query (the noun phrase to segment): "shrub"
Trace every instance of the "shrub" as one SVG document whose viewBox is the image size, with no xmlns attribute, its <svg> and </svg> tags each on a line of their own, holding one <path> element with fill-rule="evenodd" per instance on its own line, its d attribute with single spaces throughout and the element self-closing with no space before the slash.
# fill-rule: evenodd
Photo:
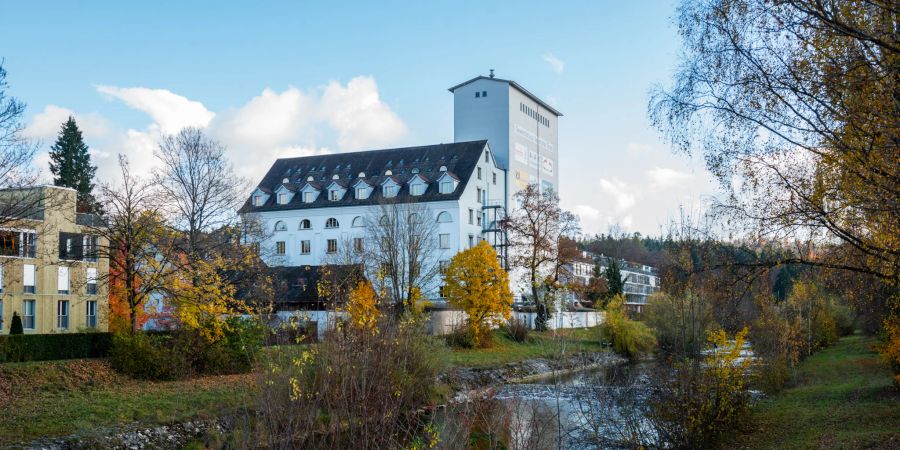
<svg viewBox="0 0 900 450">
<path fill-rule="evenodd" d="M 14 362 L 103 357 L 108 355 L 112 337 L 107 333 L 60 333 L 58 334 L 37 334 L 0 336 L 0 362 Z"/>
<path fill-rule="evenodd" d="M 711 328 L 713 321 L 710 307 L 704 298 L 687 291 L 683 297 L 676 297 L 660 292 L 651 295 L 644 314 L 645 323 L 654 330 L 660 353 L 679 359 L 698 356 L 705 346 L 707 330 Z"/>
<path fill-rule="evenodd" d="M 379 320 L 377 334 L 360 327 L 346 327 L 342 333 L 331 333 L 315 347 L 285 346 L 277 352 L 268 353 L 260 366 L 260 393 L 258 413 L 259 435 L 256 444 L 272 448 L 409 448 L 424 432 L 422 409 L 440 400 L 435 380 L 442 368 L 445 358 L 439 341 L 425 334 L 420 323 L 398 323 L 386 317 Z"/>
<path fill-rule="evenodd" d="M 21 335 L 24 333 L 23 326 L 21 318 L 14 310 L 11 322 L 10 331 L 10 335 Z"/>
<path fill-rule="evenodd" d="M 475 341 L 470 327 L 466 325 L 459 325 L 452 328 L 451 332 L 445 336 L 445 340 L 448 345 L 455 348 L 461 348 L 470 349 L 475 347 Z"/>
<path fill-rule="evenodd" d="M 607 308 L 605 321 L 601 328 L 602 338 L 607 342 L 611 342 L 614 350 L 621 355 L 633 358 L 650 352 L 656 347 L 656 339 L 651 329 L 641 322 L 634 321 L 628 318 L 624 310 L 624 298 L 621 294 L 610 300 Z"/>
<path fill-rule="evenodd" d="M 111 364 L 116 371 L 130 376 L 134 378 L 152 380 L 173 380 L 188 377 L 191 373 L 191 365 L 186 356 L 187 352 L 176 351 L 171 344 L 172 336 L 167 334 L 147 334 L 139 332 L 134 334 L 124 333 L 115 333 L 110 358 Z"/>
<path fill-rule="evenodd" d="M 505 328 L 507 335 L 514 341 L 522 343 L 527 341 L 530 330 L 526 322 L 514 318 L 510 319 Z"/>
</svg>

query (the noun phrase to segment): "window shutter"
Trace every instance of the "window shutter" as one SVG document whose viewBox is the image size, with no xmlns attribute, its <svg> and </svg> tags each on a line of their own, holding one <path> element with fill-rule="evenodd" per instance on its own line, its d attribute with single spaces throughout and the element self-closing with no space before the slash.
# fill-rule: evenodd
<svg viewBox="0 0 900 450">
<path fill-rule="evenodd" d="M 23 277 L 25 286 L 35 286 L 35 266 L 27 263 L 24 267 L 24 272 Z"/>
<path fill-rule="evenodd" d="M 58 267 L 58 291 L 69 291 L 69 267 Z"/>
</svg>

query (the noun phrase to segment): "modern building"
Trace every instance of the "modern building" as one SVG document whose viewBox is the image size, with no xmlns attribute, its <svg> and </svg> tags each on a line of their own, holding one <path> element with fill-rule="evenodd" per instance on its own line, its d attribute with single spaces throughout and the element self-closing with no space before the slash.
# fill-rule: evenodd
<svg viewBox="0 0 900 450">
<path fill-rule="evenodd" d="M 505 207 L 511 208 L 513 194 L 530 184 L 536 184 L 543 190 L 559 190 L 559 171 L 558 120 L 563 114 L 514 81 L 495 77 L 492 69 L 489 76 L 479 76 L 449 88 L 454 96 L 454 141 L 488 140 L 500 166 L 506 169 L 508 178 L 506 182 L 507 196 Z"/>
<path fill-rule="evenodd" d="M 363 246 L 368 236 L 367 221 L 376 220 L 386 203 L 420 204 L 427 208 L 427 220 L 435 220 L 437 229 L 432 254 L 442 265 L 454 255 L 483 239 L 500 248 L 499 226 L 494 205 L 501 204 L 506 197 L 505 172 L 485 140 L 467 142 L 277 159 L 239 212 L 256 216 L 268 237 L 261 244 L 261 254 L 268 265 L 290 267 L 323 265 L 328 263 L 345 243 L 351 242 L 354 248 Z M 439 283 L 425 288 L 425 296 L 434 299 L 440 298 Z"/>
<path fill-rule="evenodd" d="M 639 313 L 647 303 L 649 296 L 660 289 L 659 270 L 654 267 L 621 259 L 616 259 L 623 281 L 623 292 L 626 298 L 626 306 Z M 599 265 L 601 275 L 605 273 L 613 258 L 601 254 L 599 255 L 582 251 L 566 268 L 567 281 L 586 285 L 594 278 L 595 266 Z"/>
<path fill-rule="evenodd" d="M 108 272 L 108 261 L 100 256 L 101 240 L 88 232 L 88 228 L 98 220 L 93 214 L 76 214 L 76 192 L 71 189 L 52 186 L 41 186 L 32 188 L 0 190 L 0 206 L 5 217 L 0 222 L 0 333 L 8 335 L 14 311 L 22 318 L 25 334 L 58 333 L 82 331 L 88 329 L 107 330 L 107 321 L 103 314 L 108 310 L 108 297 L 105 282 Z"/>
</svg>

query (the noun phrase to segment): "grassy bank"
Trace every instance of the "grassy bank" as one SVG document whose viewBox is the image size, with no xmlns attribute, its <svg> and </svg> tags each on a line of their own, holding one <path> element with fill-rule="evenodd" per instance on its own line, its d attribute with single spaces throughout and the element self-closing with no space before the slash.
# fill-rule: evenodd
<svg viewBox="0 0 900 450">
<path fill-rule="evenodd" d="M 600 351 L 602 348 L 598 339 L 599 332 L 595 327 L 586 329 L 570 329 L 540 332 L 530 332 L 528 342 L 519 343 L 509 338 L 504 331 L 497 330 L 493 331 L 493 344 L 490 348 L 482 349 L 454 349 L 450 355 L 450 364 L 454 366 L 477 367 L 490 367 L 535 358 L 550 358 L 561 355 L 585 351 Z"/>
<path fill-rule="evenodd" d="M 19 442 L 45 437 L 61 436 L 77 432 L 91 432 L 101 428 L 138 422 L 152 424 L 215 416 L 220 412 L 238 407 L 251 399 L 253 375 L 220 376 L 170 382 L 148 382 L 136 380 L 116 374 L 105 360 L 67 360 L 65 361 L 0 364 L 0 447 Z"/>
<path fill-rule="evenodd" d="M 754 407 L 750 432 L 736 436 L 735 443 L 724 446 L 726 448 L 772 449 L 841 448 L 900 448 L 900 396 L 891 384 L 891 372 L 871 348 L 877 341 L 873 338 L 856 335 L 843 338 L 837 344 L 810 357 L 800 365 L 796 385 Z"/>
</svg>

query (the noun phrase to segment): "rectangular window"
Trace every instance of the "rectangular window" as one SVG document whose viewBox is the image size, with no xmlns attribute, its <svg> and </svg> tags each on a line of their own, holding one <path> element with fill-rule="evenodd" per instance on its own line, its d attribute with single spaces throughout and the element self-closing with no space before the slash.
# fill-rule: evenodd
<svg viewBox="0 0 900 450">
<path fill-rule="evenodd" d="M 495 171 L 492 175 L 492 181 L 495 186 L 497 182 L 497 175 Z"/>
<path fill-rule="evenodd" d="M 4 256 L 25 257 L 34 258 L 36 253 L 36 235 L 34 231 L 24 231 L 0 230 L 0 256 Z"/>
<path fill-rule="evenodd" d="M 89 328 L 97 328 L 97 301 L 86 301 L 86 317 L 85 326 Z"/>
<path fill-rule="evenodd" d="M 391 197 L 395 197 L 397 194 L 397 186 L 393 186 L 387 185 L 389 186 L 384 186 L 383 190 L 384 196 L 389 198 Z"/>
<path fill-rule="evenodd" d="M 447 297 L 446 292 L 446 286 L 443 286 L 443 285 L 439 287 L 439 297 L 444 298 L 446 298 Z"/>
<path fill-rule="evenodd" d="M 478 203 L 482 203 L 483 192 L 481 188 L 476 188 L 477 197 L 477 201 Z"/>
<path fill-rule="evenodd" d="M 288 202 L 288 194 L 286 193 L 279 193 L 278 196 L 278 203 L 281 204 L 287 204 Z"/>
<path fill-rule="evenodd" d="M 314 193 L 312 192 L 305 192 L 304 191 L 303 196 L 304 203 L 312 203 L 314 200 Z"/>
<path fill-rule="evenodd" d="M 450 248 L 449 239 L 450 235 L 448 234 L 439 234 L 439 248 L 444 249 L 448 249 Z"/>
<path fill-rule="evenodd" d="M 440 192 L 443 194 L 447 194 L 453 192 L 453 182 L 451 181 L 445 181 L 440 183 Z"/>
<path fill-rule="evenodd" d="M 23 300 L 23 329 L 35 329 L 36 316 L 35 315 L 35 300 Z"/>
<path fill-rule="evenodd" d="M 85 261 L 95 262 L 98 260 L 99 252 L 99 240 L 97 236 L 92 236 L 86 235 L 82 237 L 83 257 Z"/>
<path fill-rule="evenodd" d="M 69 295 L 69 267 L 62 266 L 58 268 L 58 294 Z"/>
<path fill-rule="evenodd" d="M 444 260 L 439 262 L 439 271 L 441 275 L 446 275 L 448 267 L 450 262 L 446 260 Z"/>
<path fill-rule="evenodd" d="M 421 184 L 416 184 L 411 186 L 411 194 L 415 196 L 419 196 L 423 194 L 425 189 L 425 185 Z"/>
<path fill-rule="evenodd" d="M 338 190 L 332 190 L 330 191 L 329 192 L 331 201 L 336 201 L 340 200 L 340 191 Z"/>
<path fill-rule="evenodd" d="M 367 198 L 368 194 L 368 189 L 364 187 L 360 187 L 356 189 L 356 198 L 359 199 L 363 199 Z"/>
<path fill-rule="evenodd" d="M 277 241 L 276 244 L 276 254 L 279 255 L 284 255 L 286 251 L 286 246 L 284 241 Z"/>
<path fill-rule="evenodd" d="M 474 210 L 470 208 L 468 210 L 468 223 L 470 224 L 474 224 Z"/>
<path fill-rule="evenodd" d="M 485 152 L 485 162 L 489 162 L 489 152 Z"/>
<path fill-rule="evenodd" d="M 354 238 L 354 248 L 357 253 L 362 253 L 364 250 L 364 239 L 362 238 L 356 237 L 358 238 Z"/>
<path fill-rule="evenodd" d="M 327 242 L 327 253 L 332 254 L 337 252 L 337 239 L 328 239 Z"/>
<path fill-rule="evenodd" d="M 480 91 L 476 91 L 475 93 L 475 97 L 478 98 L 479 98 L 481 93 Z"/>
<path fill-rule="evenodd" d="M 257 195 L 253 197 L 253 205 L 256 206 L 262 206 L 263 202 L 262 201 L 262 196 Z"/>
<path fill-rule="evenodd" d="M 24 286 L 23 293 L 29 293 L 34 294 L 36 291 L 36 272 L 35 274 L 36 265 L 26 264 L 23 267 L 23 282 Z"/>
<path fill-rule="evenodd" d="M 475 243 L 474 239 L 474 235 L 470 234 L 468 236 L 468 247 L 470 248 L 474 247 Z"/>
<path fill-rule="evenodd" d="M 479 167 L 477 169 L 477 179 L 480 180 L 482 179 L 482 169 L 483 168 Z"/>
<path fill-rule="evenodd" d="M 86 268 L 86 295 L 97 295 L 97 268 Z"/>
<path fill-rule="evenodd" d="M 69 300 L 59 300 L 57 308 L 57 328 L 63 329 L 67 329 L 69 326 Z"/>
<path fill-rule="evenodd" d="M 482 91 L 482 97 L 487 97 L 487 91 Z"/>
<path fill-rule="evenodd" d="M 309 240 L 302 240 L 301 243 L 301 254 L 310 254 L 311 252 L 311 241 Z"/>
<path fill-rule="evenodd" d="M 480 213 L 477 217 L 477 225 L 480 226 L 482 225 L 482 216 Z"/>
</svg>

